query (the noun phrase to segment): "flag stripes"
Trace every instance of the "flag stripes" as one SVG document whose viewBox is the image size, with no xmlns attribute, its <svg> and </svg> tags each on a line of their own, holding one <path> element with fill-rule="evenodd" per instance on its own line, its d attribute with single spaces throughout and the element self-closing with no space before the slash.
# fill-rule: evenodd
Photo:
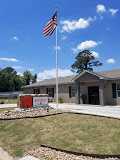
<svg viewBox="0 0 120 160">
<path fill-rule="evenodd" d="M 46 36 L 51 36 L 54 32 L 56 28 L 57 24 L 57 10 L 52 17 L 48 22 L 44 28 L 43 30 L 43 34 L 46 38 Z"/>
</svg>

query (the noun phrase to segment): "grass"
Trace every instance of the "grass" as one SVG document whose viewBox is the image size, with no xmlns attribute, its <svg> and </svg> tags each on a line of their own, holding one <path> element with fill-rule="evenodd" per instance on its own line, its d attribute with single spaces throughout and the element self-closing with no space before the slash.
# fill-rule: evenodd
<svg viewBox="0 0 120 160">
<path fill-rule="evenodd" d="M 64 113 L 66 114 L 57 115 L 55 116 L 45 117 L 34 119 L 26 119 L 7 121 L 1 121 L 0 124 L 0 146 L 7 150 L 10 153 L 14 156 L 22 156 L 23 153 L 27 150 L 32 148 L 33 147 L 37 147 L 41 145 L 39 144 L 46 144 L 63 149 L 65 149 L 75 151 L 88 153 L 107 154 L 120 154 L 120 121 L 118 120 L 105 118 L 101 118 L 93 116 L 81 115 Z"/>
<path fill-rule="evenodd" d="M 1 103 L 8 104 L 17 104 L 18 99 L 16 98 L 10 98 L 12 99 L 8 98 L 0 98 L 0 105 Z"/>
</svg>

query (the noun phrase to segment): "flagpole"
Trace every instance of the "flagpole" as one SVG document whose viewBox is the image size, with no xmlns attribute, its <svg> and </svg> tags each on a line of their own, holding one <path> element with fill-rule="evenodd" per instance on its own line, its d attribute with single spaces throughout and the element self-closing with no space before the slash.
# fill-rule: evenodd
<svg viewBox="0 0 120 160">
<path fill-rule="evenodd" d="M 55 46 L 56 50 L 55 49 L 56 52 L 56 108 L 58 108 L 58 37 L 57 33 L 58 35 L 57 27 L 56 25 L 56 37 L 55 35 L 56 39 L 55 37 L 56 41 L 56 48 Z"/>
</svg>

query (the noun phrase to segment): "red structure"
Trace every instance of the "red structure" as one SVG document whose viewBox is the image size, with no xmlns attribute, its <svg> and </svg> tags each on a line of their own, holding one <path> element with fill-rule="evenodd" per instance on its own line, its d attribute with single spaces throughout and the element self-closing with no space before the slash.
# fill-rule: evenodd
<svg viewBox="0 0 120 160">
<path fill-rule="evenodd" d="M 34 94 L 21 94 L 20 96 L 19 94 L 18 106 L 21 108 L 26 109 L 38 107 L 44 106 L 48 105 L 48 95 L 46 94 L 36 94 L 38 95 Z"/>
<path fill-rule="evenodd" d="M 33 103 L 33 99 L 31 95 L 27 95 L 23 96 L 20 96 L 20 107 L 23 108 L 32 108 Z"/>
</svg>

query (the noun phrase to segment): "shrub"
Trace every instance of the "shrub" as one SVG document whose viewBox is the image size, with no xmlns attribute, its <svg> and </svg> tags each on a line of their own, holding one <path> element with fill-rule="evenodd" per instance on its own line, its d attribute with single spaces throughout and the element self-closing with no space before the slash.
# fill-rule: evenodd
<svg viewBox="0 0 120 160">
<path fill-rule="evenodd" d="M 62 99 L 61 96 L 58 100 L 59 103 L 64 103 L 63 97 Z"/>
<path fill-rule="evenodd" d="M 5 102 L 4 101 L 0 101 L 0 104 L 5 104 Z"/>
</svg>

